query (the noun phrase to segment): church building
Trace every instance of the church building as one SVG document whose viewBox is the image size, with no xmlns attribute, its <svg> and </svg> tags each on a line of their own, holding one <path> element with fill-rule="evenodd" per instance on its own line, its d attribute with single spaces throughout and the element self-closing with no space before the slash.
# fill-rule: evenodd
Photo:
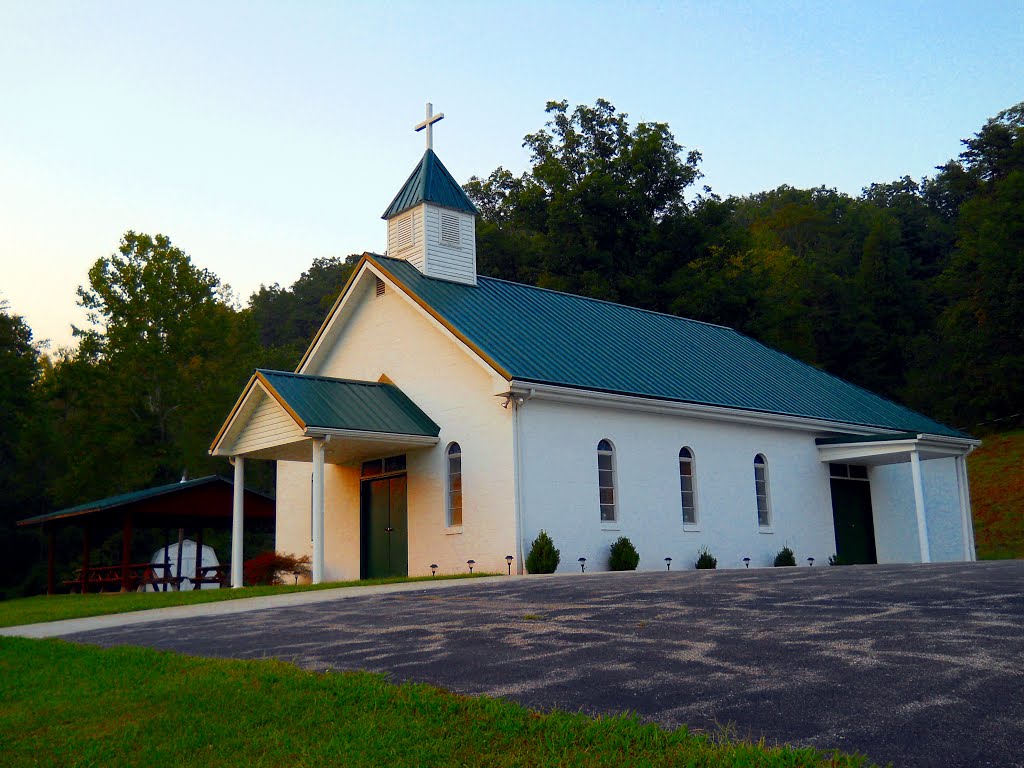
<svg viewBox="0 0 1024 768">
<path fill-rule="evenodd" d="M 770 566 L 784 545 L 794 550 L 799 564 L 825 565 L 834 554 L 845 563 L 925 562 L 975 559 L 965 458 L 978 440 L 783 354 L 729 328 L 478 275 L 476 270 L 475 207 L 432 150 L 433 113 L 427 105 L 427 150 L 387 209 L 387 255 L 364 254 L 295 371 L 256 370 L 212 444 L 211 453 L 233 460 L 237 493 L 249 460 L 277 461 L 276 549 L 312 556 L 314 582 L 390 576 L 478 571 L 522 573 L 531 542 L 543 528 L 561 551 L 561 569 L 607 569 L 610 543 L 626 535 L 638 549 L 641 569 L 690 568 L 704 547 L 726 568 Z M 241 585 L 242 494 L 235 493 L 232 584 Z"/>
</svg>

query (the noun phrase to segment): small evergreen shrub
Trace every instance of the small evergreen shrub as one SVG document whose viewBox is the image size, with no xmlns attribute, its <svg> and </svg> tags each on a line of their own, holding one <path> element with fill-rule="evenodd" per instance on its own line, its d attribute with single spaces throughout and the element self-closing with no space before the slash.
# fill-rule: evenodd
<svg viewBox="0 0 1024 768">
<path fill-rule="evenodd" d="M 710 552 L 706 546 L 700 549 L 698 553 L 698 557 L 695 563 L 695 569 L 717 569 L 717 559 Z"/>
<path fill-rule="evenodd" d="M 616 571 L 636 570 L 640 557 L 634 546 L 627 537 L 620 537 L 610 546 L 610 552 L 609 565 L 611 570 Z"/>
<path fill-rule="evenodd" d="M 834 554 L 828 558 L 828 562 L 830 566 L 838 566 L 849 565 L 838 554 Z"/>
<path fill-rule="evenodd" d="M 554 573 L 560 561 L 560 551 L 556 548 L 550 536 L 542 529 L 534 541 L 526 560 L 526 567 L 529 574 L 543 574 Z"/>
<path fill-rule="evenodd" d="M 794 551 L 788 546 L 784 546 L 775 557 L 774 564 L 775 567 L 796 566 L 796 561 Z"/>
</svg>

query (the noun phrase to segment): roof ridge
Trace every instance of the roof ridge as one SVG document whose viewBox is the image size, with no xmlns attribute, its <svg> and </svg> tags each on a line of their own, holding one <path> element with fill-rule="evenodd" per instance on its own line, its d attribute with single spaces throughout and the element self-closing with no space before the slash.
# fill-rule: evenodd
<svg viewBox="0 0 1024 768">
<path fill-rule="evenodd" d="M 612 301 L 529 284 L 521 282 L 478 274 L 476 279 L 485 281 L 498 282 L 513 285 L 531 290 L 541 291 L 580 300 L 624 308 L 629 310 L 712 327 L 739 333 L 736 329 L 723 325 L 672 314 Z M 367 252 L 367 254 L 373 257 L 409 263 L 406 259 L 385 255 L 375 254 Z M 424 275 L 422 278 L 448 284 L 452 284 L 450 280 Z M 468 284 L 466 288 L 473 288 Z"/>
<path fill-rule="evenodd" d="M 370 386 L 389 386 L 397 388 L 396 385 L 378 381 L 377 382 L 326 376 L 315 374 L 303 374 L 295 372 L 282 371 L 274 369 L 269 369 L 257 368 L 256 371 L 265 374 L 270 374 L 310 380 L 317 380 L 341 383 L 356 384 Z"/>
</svg>

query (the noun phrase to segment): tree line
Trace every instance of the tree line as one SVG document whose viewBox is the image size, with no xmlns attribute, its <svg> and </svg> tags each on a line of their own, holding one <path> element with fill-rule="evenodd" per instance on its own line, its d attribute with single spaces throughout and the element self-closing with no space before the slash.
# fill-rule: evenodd
<svg viewBox="0 0 1024 768">
<path fill-rule="evenodd" d="M 722 197 L 701 184 L 701 155 L 682 148 L 665 122 L 631 122 L 610 103 L 599 99 L 594 106 L 550 102 L 545 126 L 524 138 L 532 166 L 519 176 L 501 168 L 464 186 L 481 212 L 477 229 L 479 273 L 735 327 L 769 345 L 955 426 L 979 432 L 1020 422 L 1024 393 L 1024 102 L 1001 112 L 963 142 L 964 151 L 925 178 L 872 183 L 856 197 L 825 187 L 801 190 L 786 186 L 742 197 Z M 102 497 L 228 469 L 223 460 L 207 456 L 210 441 L 255 366 L 292 370 L 350 274 L 356 257 L 317 259 L 292 286 L 264 285 L 242 304 L 215 275 L 197 264 L 167 237 L 127 231 L 114 254 L 95 262 L 77 299 L 88 312 L 88 327 L 74 329 L 78 347 L 45 354 L 22 317 L 0 304 L 0 559 L 0 593 L 39 592 L 44 577 L 39 532 L 14 530 L 15 520 Z M 272 489 L 273 473 L 259 461 L 249 474 L 256 486 Z M 71 530 L 58 542 L 65 560 L 72 561 L 79 545 Z M 119 545 L 113 536 L 105 545 L 115 560 Z M 152 544 L 142 536 L 139 555 Z"/>
</svg>

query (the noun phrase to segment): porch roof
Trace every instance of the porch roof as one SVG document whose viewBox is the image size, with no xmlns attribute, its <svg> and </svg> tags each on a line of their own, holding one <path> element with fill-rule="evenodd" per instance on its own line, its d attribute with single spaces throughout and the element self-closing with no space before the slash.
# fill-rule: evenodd
<svg viewBox="0 0 1024 768">
<path fill-rule="evenodd" d="M 279 401 L 293 416 L 303 429 L 315 429 L 346 430 L 435 437 L 439 435 L 440 427 L 395 385 L 382 382 L 372 382 L 305 375 L 257 368 L 256 374 L 279 396 Z"/>
<path fill-rule="evenodd" d="M 962 456 L 969 452 L 979 441 L 962 438 L 949 438 L 911 432 L 895 432 L 872 435 L 844 434 L 815 439 L 821 462 L 845 463 L 850 462 L 867 465 L 877 465 L 911 462 L 911 454 L 916 452 L 921 460 Z"/>
</svg>

